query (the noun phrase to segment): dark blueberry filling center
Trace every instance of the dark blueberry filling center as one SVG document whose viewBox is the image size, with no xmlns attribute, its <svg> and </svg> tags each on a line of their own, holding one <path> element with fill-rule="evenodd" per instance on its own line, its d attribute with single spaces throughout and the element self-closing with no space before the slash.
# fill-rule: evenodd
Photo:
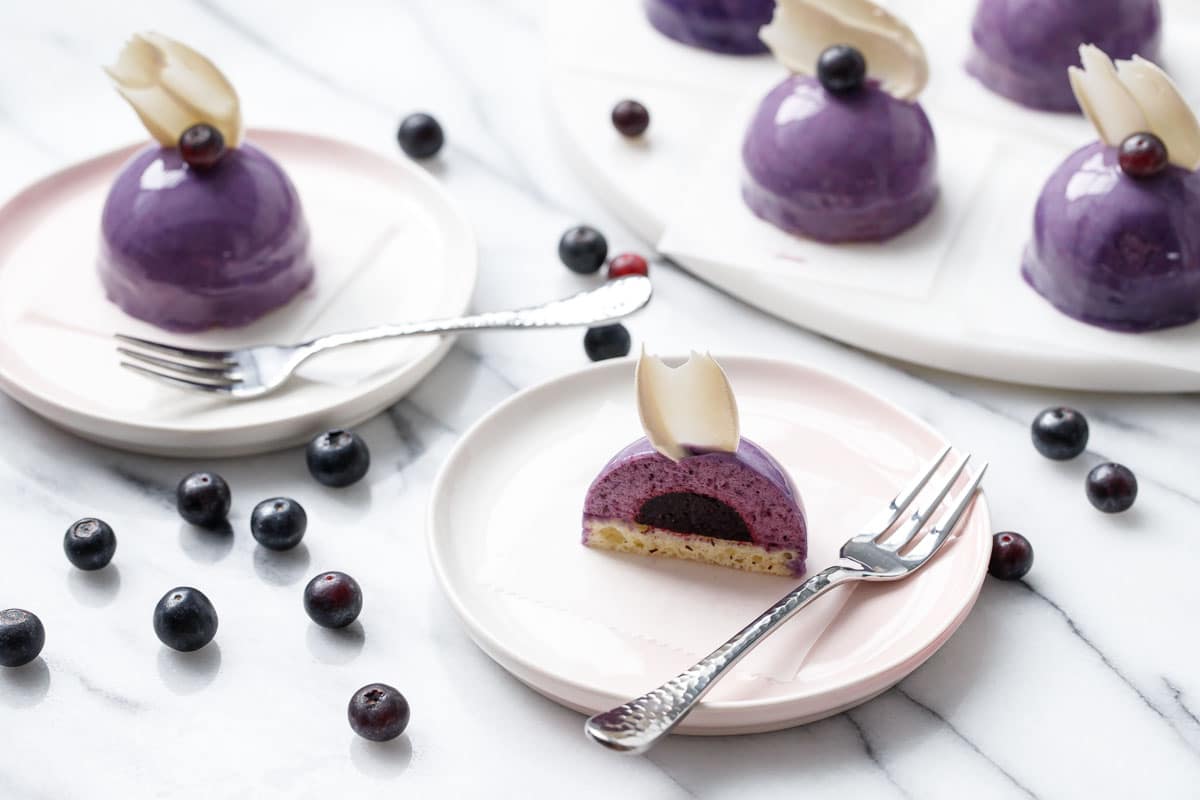
<svg viewBox="0 0 1200 800">
<path fill-rule="evenodd" d="M 686 492 L 675 492 L 656 496 L 645 502 L 636 516 L 636 522 L 680 533 L 694 534 L 725 540 L 751 542 L 752 538 L 745 522 L 737 511 L 724 502 L 708 496 Z"/>
</svg>

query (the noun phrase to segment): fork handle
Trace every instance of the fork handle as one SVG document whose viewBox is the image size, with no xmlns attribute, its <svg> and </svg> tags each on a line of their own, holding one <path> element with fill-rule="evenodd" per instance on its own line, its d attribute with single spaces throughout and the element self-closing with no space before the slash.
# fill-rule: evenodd
<svg viewBox="0 0 1200 800">
<path fill-rule="evenodd" d="M 610 749 L 632 754 L 644 753 L 686 717 L 713 685 L 737 662 L 802 608 L 835 585 L 863 578 L 862 571 L 834 565 L 814 575 L 785 596 L 707 657 L 657 688 L 620 706 L 589 718 L 584 726 L 587 735 Z"/>
</svg>

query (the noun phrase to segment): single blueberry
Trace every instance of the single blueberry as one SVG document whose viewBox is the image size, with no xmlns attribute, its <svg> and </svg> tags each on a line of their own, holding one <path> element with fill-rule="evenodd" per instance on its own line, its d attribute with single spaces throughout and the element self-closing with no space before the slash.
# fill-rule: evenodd
<svg viewBox="0 0 1200 800">
<path fill-rule="evenodd" d="M 644 105 L 636 100 L 627 99 L 619 102 L 614 106 L 611 112 L 611 121 L 618 132 L 627 137 L 638 137 L 646 131 L 650 123 L 650 114 Z"/>
<path fill-rule="evenodd" d="M 1114 463 L 1103 463 L 1092 469 L 1087 476 L 1085 487 L 1088 498 L 1092 505 L 1099 510 L 1106 513 L 1118 513 L 1126 511 L 1133 505 L 1138 493 L 1138 484 L 1134 473 L 1125 466 Z"/>
<path fill-rule="evenodd" d="M 631 337 L 625 326 L 618 323 L 589 328 L 586 332 L 584 338 L 584 348 L 590 360 L 595 361 L 624 357 L 631 351 Z"/>
<path fill-rule="evenodd" d="M 215 473 L 202 471 L 189 474 L 181 480 L 177 487 L 176 494 L 177 507 L 180 515 L 188 522 L 203 527 L 215 527 L 227 518 L 231 505 L 231 493 L 228 485 L 223 478 Z"/>
<path fill-rule="evenodd" d="M 350 625 L 360 614 L 363 604 L 363 596 L 359 584 L 350 576 L 342 572 L 332 571 L 315 576 L 307 585 L 304 591 L 304 605 L 307 615 L 318 625 L 328 628 L 341 628 Z"/>
<path fill-rule="evenodd" d="M 1037 415 L 1031 427 L 1031 435 L 1034 446 L 1043 456 L 1056 460 L 1069 460 L 1081 454 L 1086 449 L 1089 436 L 1089 426 L 1084 415 L 1073 409 L 1065 407 L 1047 408 Z"/>
<path fill-rule="evenodd" d="M 1016 580 L 1028 573 L 1033 564 L 1034 555 L 1032 546 L 1023 535 L 1013 532 L 1001 532 L 994 535 L 988 570 L 991 575 L 1002 580 Z"/>
<path fill-rule="evenodd" d="M 569 228 L 561 237 L 558 246 L 559 258 L 566 267 L 575 273 L 590 274 L 599 270 L 607 258 L 608 245 L 604 236 L 597 229 L 584 225 Z"/>
<path fill-rule="evenodd" d="M 849 45 L 839 44 L 827 48 L 819 55 L 817 67 L 817 77 L 822 86 L 832 94 L 846 94 L 860 90 L 865 83 L 867 67 L 863 54 L 857 49 Z"/>
<path fill-rule="evenodd" d="M 113 529 L 104 521 L 94 518 L 83 518 L 70 525 L 64 536 L 63 547 L 68 560 L 77 568 L 88 571 L 101 569 L 111 562 L 116 550 L 117 542 Z"/>
<path fill-rule="evenodd" d="M 211 601 L 197 589 L 189 587 L 176 587 L 165 594 L 156 605 L 153 617 L 154 631 L 162 643 L 173 649 L 184 652 L 197 650 L 209 643 L 215 636 L 218 626 L 217 613 Z"/>
<path fill-rule="evenodd" d="M 363 687 L 356 692 L 351 699 L 348 708 L 348 719 L 353 730 L 362 737 L 374 741 L 386 741 L 396 738 L 404 732 L 410 720 L 410 707 L 403 695 L 393 687 L 380 683 L 374 683 Z"/>
<path fill-rule="evenodd" d="M 445 138 L 443 130 L 438 121 L 432 116 L 426 113 L 413 113 L 404 118 L 399 127 L 397 134 L 397 140 L 402 150 L 410 157 L 416 159 L 427 159 L 437 154 L 444 145 Z"/>
<path fill-rule="evenodd" d="M 259 544 L 273 550 L 289 550 L 299 544 L 305 533 L 307 525 L 307 515 L 302 506 L 290 498 L 278 497 L 259 502 L 253 510 L 250 523 L 252 535 Z"/>
<path fill-rule="evenodd" d="M 31 612 L 20 609 L 12 608 L 0 611 L 0 666 L 9 667 L 20 667 L 32 661 L 42 652 L 45 641 L 45 630 L 39 618 Z"/>
<path fill-rule="evenodd" d="M 370 453 L 364 441 L 356 433 L 338 428 L 315 437 L 308 445 L 306 451 L 306 460 L 309 471 L 318 482 L 331 487 L 343 487 L 351 485 L 364 477 L 370 467 Z"/>
</svg>

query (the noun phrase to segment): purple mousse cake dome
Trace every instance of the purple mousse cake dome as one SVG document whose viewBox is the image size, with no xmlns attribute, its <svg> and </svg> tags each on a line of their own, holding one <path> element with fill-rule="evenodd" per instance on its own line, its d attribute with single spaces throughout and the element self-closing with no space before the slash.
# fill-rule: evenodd
<svg viewBox="0 0 1200 800">
<path fill-rule="evenodd" d="M 805 513 L 799 494 L 780 464 L 759 446 L 742 437 L 735 453 L 715 452 L 691 456 L 676 462 L 658 453 L 645 436 L 620 451 L 604 466 L 587 492 L 584 508 L 584 544 L 592 544 L 589 538 L 603 534 L 606 522 L 615 521 L 658 527 L 678 534 L 749 545 L 769 555 L 791 554 L 778 570 L 782 574 L 801 575 L 807 553 Z"/>
<path fill-rule="evenodd" d="M 967 62 L 967 70 L 991 90 L 1029 107 L 1053 111 L 1079 111 L 1067 77 L 1067 67 L 1079 65 L 1078 48 L 1084 44 L 1095 44 L 1114 58 L 1125 59 L 1137 54 L 1152 61 L 1158 60 L 1161 31 L 1161 14 L 1159 0 L 980 0 L 972 25 L 973 48 Z"/>
<path fill-rule="evenodd" d="M 759 29 L 770 21 L 776 0 L 644 0 L 644 7 L 648 20 L 659 32 L 676 41 L 716 52 L 738 55 L 764 53 L 767 48 L 758 35 Z"/>
<path fill-rule="evenodd" d="M 169 330 L 189 331 L 246 325 L 290 300 L 313 280 L 313 267 L 308 252 L 309 234 L 296 190 L 280 166 L 266 154 L 249 143 L 228 150 L 216 165 L 203 170 L 187 166 L 177 148 L 152 145 L 136 153 L 119 173 L 107 197 L 102 214 L 102 245 L 97 265 L 108 298 L 132 316 Z"/>
<path fill-rule="evenodd" d="M 933 130 L 923 109 L 916 103 L 895 98 L 871 81 L 852 94 L 833 95 L 811 76 L 793 75 L 776 86 L 761 102 L 745 135 L 742 151 L 745 172 L 741 189 L 745 203 L 757 216 L 786 231 L 825 242 L 882 241 L 918 223 L 930 211 L 938 196 L 936 145 Z"/>
<path fill-rule="evenodd" d="M 1028 283 L 1063 313 L 1082 321 L 1114 330 L 1145 331 L 1188 323 L 1200 318 L 1200 174 L 1171 165 L 1159 174 L 1143 179 L 1127 176 L 1119 166 L 1117 149 L 1097 141 L 1072 153 L 1047 181 L 1036 205 L 1033 238 L 1025 252 L 1021 271 Z"/>
</svg>

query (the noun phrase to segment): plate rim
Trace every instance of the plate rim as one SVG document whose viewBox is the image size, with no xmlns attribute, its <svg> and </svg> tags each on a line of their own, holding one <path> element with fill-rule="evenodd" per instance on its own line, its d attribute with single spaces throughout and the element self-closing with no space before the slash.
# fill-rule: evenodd
<svg viewBox="0 0 1200 800">
<path fill-rule="evenodd" d="M 367 400 L 372 408 L 378 405 L 381 395 L 390 394 L 389 386 L 406 383 L 411 373 L 417 373 L 413 386 L 441 361 L 454 343 L 454 336 L 421 337 L 429 343 L 421 346 L 399 373 L 361 385 L 350 397 L 320 408 L 307 408 L 272 417 L 269 423 L 254 422 L 214 427 L 193 427 L 165 421 L 142 421 L 82 406 L 69 397 L 55 397 L 39 392 L 14 375 L 7 361 L 0 359 L 0 390 L 39 416 L 76 434 L 96 441 L 102 438 L 111 447 L 112 437 L 98 433 L 104 429 L 124 429 L 160 439 L 167 436 L 192 437 L 208 435 L 235 436 L 272 427 L 282 429 L 271 441 L 252 444 L 247 452 L 262 452 L 291 438 L 283 431 L 313 416 L 336 415 L 348 407 L 357 407 Z M 354 142 L 322 134 L 279 127 L 254 127 L 247 130 L 248 137 L 288 141 L 386 164 L 389 170 L 399 171 L 442 200 L 446 217 L 454 231 L 453 238 L 466 256 L 460 270 L 461 297 L 454 304 L 451 314 L 467 313 L 478 285 L 479 255 L 475 232 L 462 208 L 440 182 L 425 170 L 406 159 L 389 159 L 383 154 Z M 56 181 L 69 179 L 99 168 L 108 161 L 121 161 L 149 143 L 143 139 L 71 162 L 32 179 L 0 201 L 0 220 L 6 217 L 30 197 Z M 140 452 L 175 453 L 182 449 L 199 452 L 202 448 L 180 448 L 179 443 L 149 444 L 143 438 L 129 445 Z M 218 448 L 242 451 L 246 447 Z"/>
<path fill-rule="evenodd" d="M 537 392 L 545 391 L 596 372 L 624 367 L 631 369 L 636 359 L 626 357 L 594 363 L 523 388 L 492 408 L 465 430 L 446 457 L 433 482 L 426 514 L 426 545 L 435 576 L 445 596 L 476 645 L 490 658 L 523 683 L 525 679 L 514 674 L 493 652 L 501 653 L 531 674 L 543 676 L 587 695 L 605 695 L 619 703 L 629 699 L 570 678 L 552 675 L 500 642 L 485 629 L 453 588 L 440 552 L 438 530 L 445 527 L 440 510 L 450 476 L 480 429 L 498 415 Z M 803 369 L 845 386 L 887 406 L 939 441 L 946 439 L 931 425 L 898 404 L 868 389 L 858 382 L 836 375 L 830 371 L 801 361 L 739 353 L 726 353 L 715 357 L 723 364 L 748 363 L 767 368 Z M 987 572 L 988 559 L 982 556 L 976 565 L 972 584 L 950 623 L 932 639 L 896 660 L 906 672 L 888 685 L 898 682 L 920 666 L 949 640 L 969 615 L 979 597 Z M 702 707 L 712 713 L 725 714 L 781 707 L 813 698 L 830 690 L 812 689 L 783 697 L 702 701 Z M 897 667 L 893 665 L 879 668 L 838 689 L 858 691 Z M 971 515 L 983 513 L 986 530 L 991 530 L 991 511 L 985 491 L 981 489 L 971 510 Z M 687 356 L 669 354 L 663 357 L 669 361 L 683 361 Z M 533 686 L 539 694 L 562 702 Z M 853 704 L 870 699 L 869 694 Z"/>
</svg>

